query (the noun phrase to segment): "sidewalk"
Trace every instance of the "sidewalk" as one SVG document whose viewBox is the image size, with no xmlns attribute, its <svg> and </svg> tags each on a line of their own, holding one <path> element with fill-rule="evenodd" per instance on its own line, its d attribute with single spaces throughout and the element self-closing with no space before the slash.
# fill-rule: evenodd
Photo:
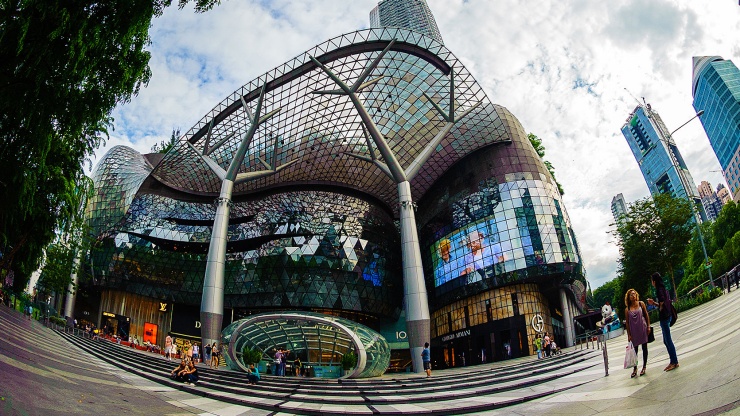
<svg viewBox="0 0 740 416">
<path fill-rule="evenodd" d="M 733 291 L 712 301 L 681 313 L 677 322 L 670 330 L 677 350 L 680 367 L 670 372 L 662 371 L 669 362 L 659 323 L 653 323 L 656 341 L 649 344 L 649 355 L 646 376 L 630 379 L 631 370 L 622 369 L 627 336 L 623 335 L 607 342 L 609 361 L 609 376 L 605 378 L 603 365 L 598 368 L 602 376 L 583 386 L 549 397 L 485 414 L 548 415 L 695 415 L 740 414 L 740 336 L 738 318 L 740 311 L 740 291 Z M 587 378 L 590 374 L 580 374 L 577 376 Z"/>
<path fill-rule="evenodd" d="M 711 302 L 681 313 L 672 331 L 681 367 L 669 373 L 662 372 L 668 361 L 659 325 L 655 323 L 656 341 L 651 344 L 646 376 L 630 379 L 630 370 L 621 369 L 626 335 L 607 341 L 610 366 L 608 377 L 604 376 L 603 358 L 597 354 L 592 359 L 597 366 L 558 379 L 554 383 L 583 385 L 539 399 L 493 411 L 476 413 L 482 415 L 688 415 L 740 414 L 740 353 L 737 346 L 740 341 L 736 316 L 740 311 L 740 291 L 734 291 Z M 132 414 L 137 415 L 272 415 L 276 413 L 223 402 L 167 387 L 122 371 L 84 353 L 38 322 L 25 319 L 20 313 L 1 306 L 0 314 L 0 415 Z M 486 365 L 492 367 L 506 367 L 531 357 Z M 440 374 L 469 371 L 472 367 L 434 372 Z M 552 388 L 545 383 L 532 390 Z"/>
</svg>

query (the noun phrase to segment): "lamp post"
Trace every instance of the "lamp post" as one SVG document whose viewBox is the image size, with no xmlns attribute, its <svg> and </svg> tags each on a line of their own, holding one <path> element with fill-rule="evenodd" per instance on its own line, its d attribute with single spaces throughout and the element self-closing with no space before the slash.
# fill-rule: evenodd
<svg viewBox="0 0 740 416">
<path fill-rule="evenodd" d="M 695 205 L 689 196 L 687 184 L 684 182 L 684 178 L 680 171 L 678 171 L 679 166 L 676 159 L 676 157 L 671 151 L 671 161 L 675 168 L 677 168 L 677 173 L 686 192 L 687 198 L 690 202 L 699 239 L 702 249 L 705 262 L 704 265 L 708 273 L 710 281 L 710 286 L 714 286 L 713 278 L 711 268 L 706 250 L 702 232 L 699 222 L 697 218 L 698 213 L 696 211 Z M 668 134 L 668 139 L 672 139 L 672 135 L 677 131 L 696 118 L 697 118 L 704 114 L 704 110 L 699 110 L 694 116 L 677 128 Z M 676 290 L 674 286 L 674 292 Z"/>
</svg>

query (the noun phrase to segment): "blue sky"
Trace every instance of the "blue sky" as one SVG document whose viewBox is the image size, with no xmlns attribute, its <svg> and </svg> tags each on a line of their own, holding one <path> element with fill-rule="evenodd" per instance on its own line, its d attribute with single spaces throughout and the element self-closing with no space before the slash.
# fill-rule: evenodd
<svg viewBox="0 0 740 416">
<path fill-rule="evenodd" d="M 566 192 L 564 200 L 579 242 L 591 286 L 595 288 L 616 277 L 618 251 L 609 232 L 612 221 L 609 202 L 619 192 L 630 202 L 650 194 L 620 129 L 636 104 L 625 88 L 638 98 L 645 97 L 672 130 L 694 115 L 691 93 L 692 56 L 719 55 L 740 65 L 740 5 L 734 0 L 690 1 L 686 0 L 593 1 L 583 0 L 545 1 L 533 7 L 531 2 L 508 0 L 428 0 L 447 47 L 460 58 L 494 102 L 508 108 L 521 122 L 526 130 L 539 136 Z M 147 154 L 155 143 L 168 139 L 173 128 L 186 132 L 209 110 L 237 88 L 316 45 L 337 35 L 368 27 L 368 13 L 378 2 L 370 0 L 282 0 L 268 1 L 224 0 L 221 5 L 202 15 L 172 7 L 154 22 L 151 30 L 152 80 L 132 101 L 115 109 L 115 128 L 107 145 L 96 152 L 94 162 L 114 145 L 125 144 Z M 708 180 L 715 189 L 722 180 L 720 167 L 699 122 L 694 120 L 673 136 L 696 182 Z"/>
</svg>

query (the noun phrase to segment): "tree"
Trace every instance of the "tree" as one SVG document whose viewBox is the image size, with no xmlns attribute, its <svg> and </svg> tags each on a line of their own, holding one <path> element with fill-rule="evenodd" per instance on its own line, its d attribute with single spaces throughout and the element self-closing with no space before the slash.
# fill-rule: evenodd
<svg viewBox="0 0 740 416">
<path fill-rule="evenodd" d="M 545 148 L 542 144 L 542 141 L 537 136 L 530 132 L 527 136 L 530 142 L 534 148 L 536 152 L 543 161 L 548 171 L 557 185 L 558 191 L 560 195 L 564 195 L 564 189 L 560 183 L 556 180 L 554 166 L 548 161 L 544 160 L 545 152 Z"/>
<path fill-rule="evenodd" d="M 112 122 L 111 113 L 115 106 L 128 101 L 150 79 L 149 54 L 144 48 L 149 44 L 148 31 L 153 17 L 158 16 L 173 0 L 112 0 L 104 2 L 59 2 L 39 0 L 5 0 L 0 7 L 0 150 L 0 201 L 0 247 L 2 254 L 0 278 L 13 269 L 19 287 L 30 274 L 28 269 L 38 264 L 43 248 L 53 239 L 56 225 L 75 208 L 75 195 L 71 193 L 82 174 L 82 164 L 106 137 Z M 212 8 L 218 0 L 195 0 L 195 11 L 200 12 Z M 181 9 L 189 0 L 180 0 Z"/>
<path fill-rule="evenodd" d="M 617 305 L 614 301 L 615 296 L 619 296 L 621 289 L 621 281 L 619 277 L 604 284 L 595 290 L 593 292 L 593 301 L 592 307 L 596 308 L 598 309 L 608 301 L 612 302 L 613 307 Z"/>
<path fill-rule="evenodd" d="M 180 136 L 180 129 L 178 128 L 177 130 L 173 129 L 170 139 L 168 142 L 163 141 L 158 144 L 155 144 L 151 149 L 152 152 L 166 154 L 169 150 L 173 148 L 177 141 Z"/>
<path fill-rule="evenodd" d="M 686 249 L 693 227 L 693 214 L 691 203 L 687 200 L 674 198 L 666 194 L 661 194 L 651 198 L 646 198 L 629 204 L 625 221 L 618 225 L 615 232 L 620 250 L 620 271 L 623 276 L 621 291 L 622 295 L 628 288 L 633 288 L 640 293 L 646 293 L 650 285 L 649 276 L 655 271 L 671 276 L 672 288 L 676 288 L 674 273 L 676 268 L 685 260 Z"/>
</svg>

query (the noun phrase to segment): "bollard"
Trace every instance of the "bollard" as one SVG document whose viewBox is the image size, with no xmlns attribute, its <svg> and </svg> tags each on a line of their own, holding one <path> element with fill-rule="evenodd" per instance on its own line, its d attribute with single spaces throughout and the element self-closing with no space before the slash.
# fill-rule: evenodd
<svg viewBox="0 0 740 416">
<path fill-rule="evenodd" d="M 609 369 L 608 360 L 608 355 L 606 339 L 606 335 L 604 333 L 604 337 L 603 348 L 603 353 L 605 369 L 605 376 L 609 376 L 608 367 Z"/>
</svg>

